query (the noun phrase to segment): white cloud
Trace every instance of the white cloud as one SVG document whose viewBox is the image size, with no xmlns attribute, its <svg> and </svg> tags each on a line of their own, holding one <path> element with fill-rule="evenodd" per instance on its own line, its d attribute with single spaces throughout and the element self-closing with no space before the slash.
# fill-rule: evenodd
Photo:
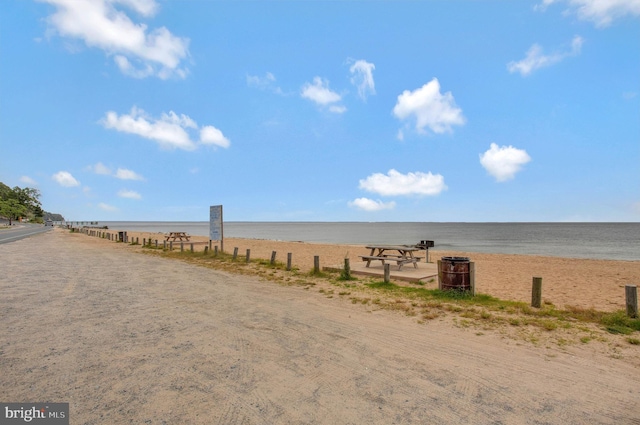
<svg viewBox="0 0 640 425">
<path fill-rule="evenodd" d="M 226 148 L 230 146 L 230 142 L 223 134 L 220 130 L 212 126 L 203 126 L 200 131 L 200 142 L 205 145 L 214 145 Z"/>
<path fill-rule="evenodd" d="M 580 54 L 584 39 L 576 35 L 572 40 L 570 49 L 563 52 L 558 52 L 548 55 L 543 54 L 543 48 L 537 44 L 532 45 L 530 49 L 528 50 L 525 58 L 517 62 L 513 61 L 507 64 L 507 68 L 510 73 L 519 72 L 522 76 L 526 76 L 538 69 L 556 64 L 566 58 Z"/>
<path fill-rule="evenodd" d="M 125 56 L 119 55 L 114 56 L 114 61 L 122 73 L 131 77 L 141 79 L 148 77 L 153 75 L 155 71 L 151 65 L 149 64 L 144 65 L 140 68 L 136 68 Z"/>
<path fill-rule="evenodd" d="M 69 172 L 65 171 L 60 171 L 52 176 L 53 180 L 59 184 L 64 187 L 72 187 L 79 186 L 80 182 L 75 179 Z"/>
<path fill-rule="evenodd" d="M 377 201 L 366 198 L 358 198 L 353 201 L 349 202 L 349 206 L 361 209 L 367 211 L 378 211 L 388 209 L 394 209 L 396 204 L 392 201 L 387 203 L 385 203 L 379 200 Z"/>
<path fill-rule="evenodd" d="M 143 110 L 134 107 L 129 115 L 124 114 L 120 116 L 116 113 L 112 111 L 108 111 L 102 122 L 105 127 L 119 131 L 136 135 L 156 141 L 162 148 L 179 148 L 185 150 L 193 150 L 197 147 L 190 139 L 189 135 L 183 126 L 176 122 L 176 120 L 163 113 L 161 119 L 153 119 L 147 116 Z M 172 110 L 170 114 L 175 116 Z"/>
<path fill-rule="evenodd" d="M 140 136 L 154 141 L 159 144 L 161 148 L 168 149 L 176 148 L 191 151 L 197 149 L 197 144 L 191 138 L 189 130 L 199 130 L 196 122 L 184 114 L 178 115 L 172 111 L 162 114 L 160 118 L 156 119 L 149 116 L 141 109 L 133 107 L 130 114 L 119 115 L 110 110 L 100 122 L 106 128 Z M 219 130 L 212 126 L 205 126 L 200 129 L 200 143 L 204 145 L 215 144 L 222 147 L 228 147 L 230 143 Z"/>
<path fill-rule="evenodd" d="M 563 3 L 569 3 L 569 12 L 577 14 L 580 19 L 594 22 L 597 27 L 606 27 L 612 24 L 615 19 L 619 19 L 629 15 L 633 17 L 640 17 L 640 0 L 564 0 Z M 549 5 L 560 2 L 560 0 L 544 0 L 541 4 L 536 6 L 535 9 L 544 11 Z"/>
<path fill-rule="evenodd" d="M 154 0 L 115 0 L 118 2 L 131 8 L 144 16 L 150 16 L 154 15 L 157 11 L 158 6 Z"/>
<path fill-rule="evenodd" d="M 35 180 L 28 176 L 21 176 L 19 180 L 22 183 L 29 185 L 35 186 L 38 184 Z"/>
<path fill-rule="evenodd" d="M 86 169 L 96 174 L 110 176 L 123 180 L 134 180 L 145 181 L 144 177 L 131 170 L 120 168 L 118 168 L 113 174 L 111 169 L 100 162 L 99 162 L 94 165 L 87 166 Z"/>
<path fill-rule="evenodd" d="M 359 188 L 370 192 L 378 193 L 383 196 L 414 195 L 427 195 L 431 196 L 436 195 L 447 189 L 442 175 L 436 174 L 419 172 L 404 174 L 400 173 L 392 168 L 386 175 L 381 173 L 375 173 L 360 181 Z"/>
<path fill-rule="evenodd" d="M 278 94 L 283 94 L 282 89 L 275 84 L 276 80 L 275 76 L 271 72 L 267 72 L 264 77 L 248 75 L 247 73 L 246 77 L 247 85 L 250 87 L 254 87 L 263 90 L 268 90 Z"/>
<path fill-rule="evenodd" d="M 364 60 L 358 60 L 349 68 L 352 75 L 351 79 L 351 83 L 357 87 L 359 96 L 364 100 L 366 100 L 368 94 L 375 94 L 375 84 L 373 76 L 373 70 L 375 69 L 375 65 Z"/>
<path fill-rule="evenodd" d="M 153 75 L 163 79 L 174 77 L 185 78 L 189 71 L 181 64 L 188 56 L 189 39 L 175 36 L 165 27 L 149 30 L 145 23 L 134 23 L 124 11 L 116 8 L 123 5 L 146 18 L 152 17 L 158 9 L 156 2 L 151 0 L 39 0 L 55 6 L 56 11 L 46 19 L 51 30 L 63 37 L 82 40 L 87 46 L 103 50 L 106 54 L 113 57 L 116 64 L 123 73 L 138 78 L 142 78 Z"/>
<path fill-rule="evenodd" d="M 496 143 L 491 143 L 490 149 L 480 155 L 480 163 L 487 171 L 491 175 L 499 182 L 513 179 L 516 173 L 520 171 L 523 166 L 532 160 L 525 150 L 519 149 L 512 146 L 506 146 L 498 147 Z"/>
<path fill-rule="evenodd" d="M 105 203 L 99 203 L 98 206 L 101 209 L 105 211 L 113 212 L 118 211 L 118 208 Z"/>
<path fill-rule="evenodd" d="M 99 162 L 92 166 L 91 165 L 87 167 L 88 170 L 100 175 L 111 175 L 111 169 L 110 169 L 106 166 L 100 162 Z"/>
<path fill-rule="evenodd" d="M 318 77 L 314 77 L 313 83 L 307 83 L 302 87 L 301 96 L 312 101 L 321 106 L 326 106 L 330 105 L 329 110 L 335 113 L 342 113 L 346 111 L 346 107 L 339 105 L 331 105 L 341 101 L 342 97 L 337 93 L 329 89 L 329 82 Z"/>
<path fill-rule="evenodd" d="M 402 141 L 404 140 L 404 133 L 402 129 L 399 129 L 396 135 L 397 140 Z"/>
<path fill-rule="evenodd" d="M 416 118 L 416 130 L 423 133 L 426 126 L 435 133 L 452 132 L 452 125 L 463 125 L 465 121 L 462 111 L 456 104 L 451 92 L 440 94 L 440 85 L 438 80 L 435 78 L 428 83 L 413 91 L 405 90 L 397 99 L 397 103 L 393 110 L 394 115 L 399 119 L 403 120 L 413 116 Z"/>
<path fill-rule="evenodd" d="M 123 198 L 134 199 L 141 199 L 141 195 L 135 191 L 123 189 L 118 192 L 118 196 Z"/>
<path fill-rule="evenodd" d="M 272 84 L 276 80 L 274 75 L 268 71 L 264 76 L 265 77 L 246 75 L 247 85 L 254 87 L 260 88 L 264 88 Z"/>
<path fill-rule="evenodd" d="M 119 167 L 115 173 L 114 172 L 114 177 L 115 177 L 122 180 L 134 180 L 143 181 L 144 177 L 131 170 L 120 168 Z"/>
</svg>

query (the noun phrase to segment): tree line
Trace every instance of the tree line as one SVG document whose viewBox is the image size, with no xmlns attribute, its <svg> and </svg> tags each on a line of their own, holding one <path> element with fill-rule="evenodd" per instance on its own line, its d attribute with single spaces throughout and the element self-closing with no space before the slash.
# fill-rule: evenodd
<svg viewBox="0 0 640 425">
<path fill-rule="evenodd" d="M 16 186 L 13 189 L 0 182 L 0 216 L 4 217 L 9 220 L 11 226 L 12 221 L 24 218 L 34 222 L 43 222 L 43 218 L 46 213 L 42 208 L 41 203 L 39 199 L 41 195 L 39 190 L 27 187 L 23 188 Z"/>
</svg>

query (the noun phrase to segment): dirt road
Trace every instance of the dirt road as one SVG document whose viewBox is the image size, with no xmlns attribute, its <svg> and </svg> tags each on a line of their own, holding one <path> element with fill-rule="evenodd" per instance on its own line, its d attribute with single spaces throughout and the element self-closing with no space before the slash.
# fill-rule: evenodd
<svg viewBox="0 0 640 425">
<path fill-rule="evenodd" d="M 367 312 L 364 307 L 339 298 L 330 299 L 300 287 L 287 287 L 245 276 L 237 276 L 161 258 L 131 253 L 125 246 L 56 231 L 0 246 L 0 321 L 0 400 L 7 402 L 45 401 L 70 403 L 71 424 L 593 424 L 640 424 L 640 370 L 630 364 L 587 349 L 566 351 L 524 346 L 491 333 L 482 335 L 441 322 L 417 323 L 414 319 L 386 311 Z"/>
</svg>

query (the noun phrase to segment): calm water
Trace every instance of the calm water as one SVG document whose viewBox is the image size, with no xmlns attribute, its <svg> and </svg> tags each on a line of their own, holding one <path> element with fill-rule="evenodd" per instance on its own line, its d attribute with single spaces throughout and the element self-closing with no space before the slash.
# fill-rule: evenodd
<svg viewBox="0 0 640 425">
<path fill-rule="evenodd" d="M 640 260 L 640 223 L 408 223 L 386 222 L 374 223 L 350 222 L 224 222 L 224 236 L 229 237 L 348 244 L 412 244 L 424 240 L 434 240 L 436 249 L 445 250 L 513 254 L 522 254 L 621 260 Z M 99 222 L 114 230 L 157 232 L 184 231 L 192 235 L 209 236 L 209 222 Z"/>
</svg>

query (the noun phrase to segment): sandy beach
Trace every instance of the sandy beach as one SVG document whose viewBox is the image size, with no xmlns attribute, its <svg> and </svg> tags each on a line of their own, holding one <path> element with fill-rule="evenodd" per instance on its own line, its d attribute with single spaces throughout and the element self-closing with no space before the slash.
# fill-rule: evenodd
<svg viewBox="0 0 640 425">
<path fill-rule="evenodd" d="M 450 252 L 431 249 L 428 253 L 432 262 L 444 256 L 458 256 L 467 257 L 476 264 L 476 278 L 477 292 L 488 294 L 501 299 L 527 302 L 531 302 L 531 284 L 534 276 L 543 278 L 543 300 L 558 307 L 575 306 L 585 308 L 592 308 L 603 311 L 613 311 L 625 308 L 625 285 L 640 285 L 640 261 L 623 261 L 580 259 L 523 255 L 493 254 L 466 252 Z M 232 252 L 236 246 L 240 255 L 245 255 L 246 250 L 250 249 L 252 258 L 270 259 L 272 251 L 277 251 L 277 260 L 285 262 L 287 253 L 292 253 L 292 264 L 302 270 L 309 270 L 313 268 L 314 255 L 320 256 L 321 266 L 340 266 L 347 256 L 352 264 L 361 261 L 358 255 L 368 255 L 370 251 L 363 246 L 274 241 L 268 240 L 228 238 L 224 242 L 225 252 Z M 141 244 L 145 239 L 158 240 L 161 245 L 165 235 L 156 233 L 128 232 L 130 238 L 138 238 Z M 197 243 L 193 249 L 202 250 L 209 238 L 194 236 L 190 240 Z"/>
<path fill-rule="evenodd" d="M 71 424 L 389 424 L 393 423 L 554 424 L 640 424 L 639 346 L 625 344 L 619 335 L 581 345 L 532 344 L 503 336 L 500 332 L 455 326 L 448 319 L 419 323 L 416 318 L 334 297 L 306 287 L 281 285 L 253 276 L 232 274 L 158 256 L 139 254 L 142 248 L 58 230 L 0 246 L 3 269 L 0 279 L 0 311 L 4 329 L 0 337 L 0 400 L 70 402 Z M 568 304 L 618 309 L 626 280 L 640 282 L 639 263 L 534 257 L 468 254 L 477 262 L 479 291 L 503 298 L 528 300 L 531 275 L 542 274 L 546 283 L 545 298 L 558 305 Z M 226 250 L 251 248 L 252 258 L 268 258 L 274 249 L 281 259 L 292 251 L 294 264 L 302 270 L 313 268 L 313 255 L 320 255 L 323 264 L 340 263 L 346 254 L 355 259 L 362 247 L 228 239 L 225 243 Z"/>
</svg>

